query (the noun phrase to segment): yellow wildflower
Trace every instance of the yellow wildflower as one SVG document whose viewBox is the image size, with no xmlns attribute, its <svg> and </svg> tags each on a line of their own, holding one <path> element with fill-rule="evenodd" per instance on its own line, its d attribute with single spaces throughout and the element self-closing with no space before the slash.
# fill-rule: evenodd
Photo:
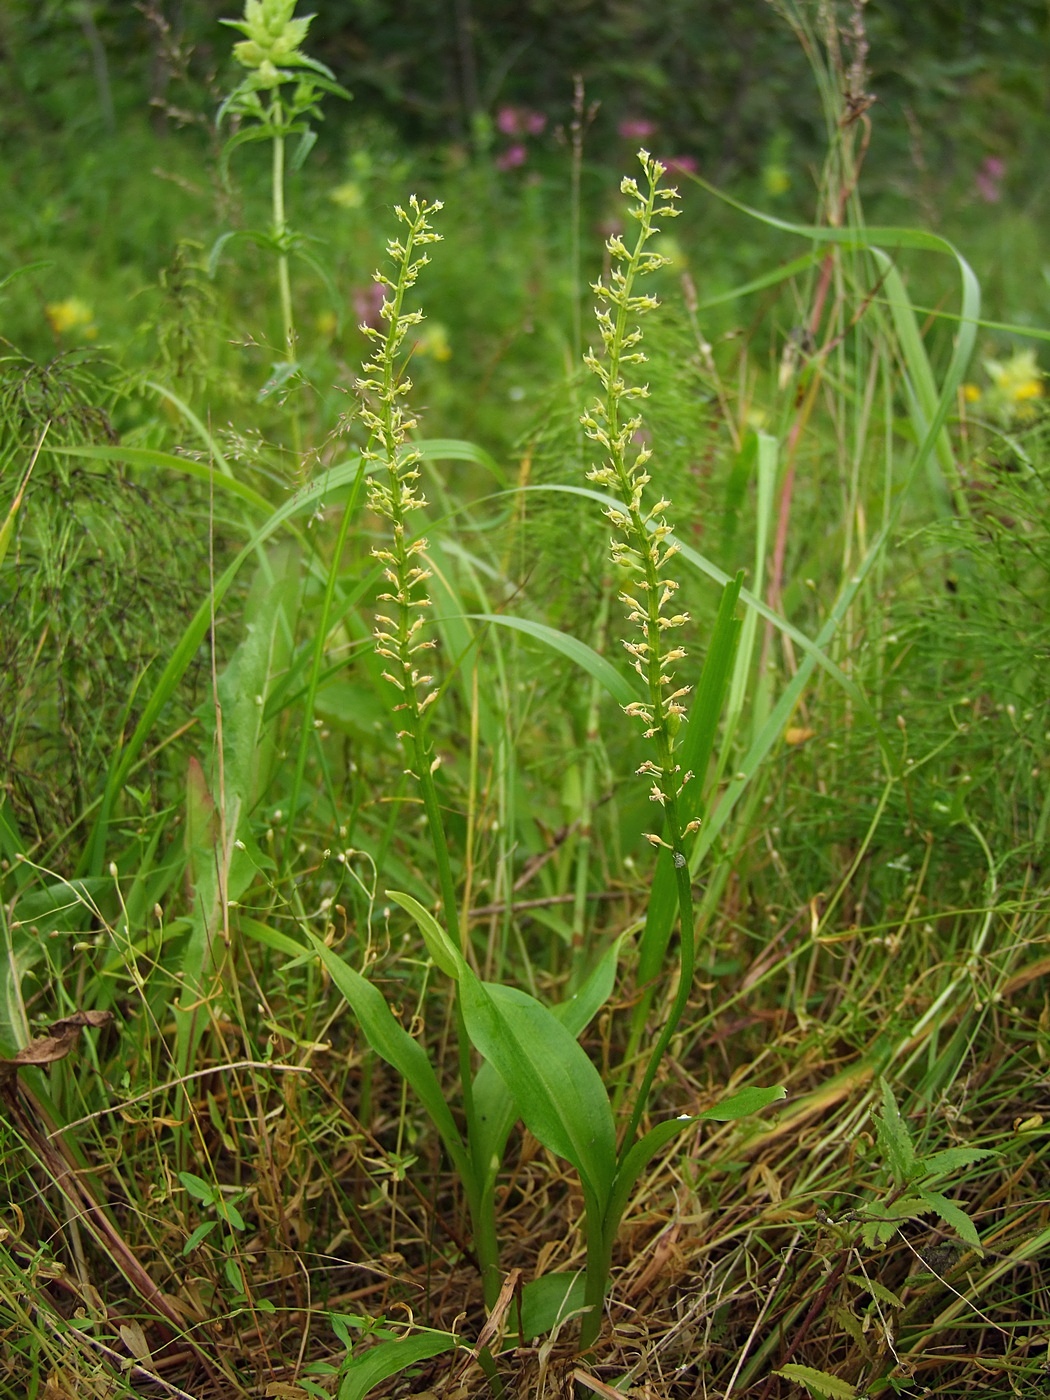
<svg viewBox="0 0 1050 1400">
<path fill-rule="evenodd" d="M 96 339 L 98 332 L 94 324 L 93 311 L 84 301 L 78 298 L 70 298 L 64 301 L 46 304 L 45 314 L 52 329 L 57 336 L 64 336 L 77 331 L 85 339 Z"/>
<path fill-rule="evenodd" d="M 962 391 L 965 402 L 973 404 L 979 402 L 982 397 L 982 392 L 979 386 L 973 383 L 967 382 L 962 387 Z"/>
<path fill-rule="evenodd" d="M 1034 400 L 1043 397 L 1043 375 L 1037 363 L 1034 350 L 1029 349 L 1017 352 L 1007 360 L 985 360 L 984 367 L 992 386 L 987 396 L 988 410 L 1003 423 L 1033 417 L 1035 412 Z"/>
</svg>

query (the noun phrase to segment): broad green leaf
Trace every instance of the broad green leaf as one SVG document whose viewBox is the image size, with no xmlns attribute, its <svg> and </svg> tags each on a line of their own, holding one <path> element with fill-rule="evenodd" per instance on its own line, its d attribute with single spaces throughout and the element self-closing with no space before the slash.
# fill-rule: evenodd
<svg viewBox="0 0 1050 1400">
<path fill-rule="evenodd" d="M 462 955 L 446 932 L 430 912 L 415 898 L 405 893 L 393 890 L 386 890 L 387 895 L 413 917 L 422 934 L 432 961 L 454 981 L 458 981 L 465 965 Z"/>
<path fill-rule="evenodd" d="M 944 1221 L 952 1227 L 961 1239 L 976 1249 L 982 1249 L 980 1237 L 972 1220 L 961 1207 L 938 1192 L 922 1190 L 917 1194 L 929 1210 L 935 1211 Z"/>
<path fill-rule="evenodd" d="M 886 1079 L 881 1079 L 882 1109 L 875 1117 L 878 1144 L 895 1181 L 902 1186 L 922 1174 L 922 1167 L 918 1164 L 911 1136 L 900 1114 L 896 1100 Z"/>
<path fill-rule="evenodd" d="M 382 995 L 377 989 L 307 929 L 307 937 L 338 988 L 350 1006 L 371 1048 L 400 1073 L 417 1095 L 438 1131 L 453 1163 L 469 1193 L 473 1191 L 473 1172 L 461 1139 L 433 1068 L 424 1050 L 397 1021 Z"/>
<path fill-rule="evenodd" d="M 786 1089 L 781 1086 L 764 1087 L 756 1086 L 749 1086 L 740 1090 L 713 1106 L 696 1115 L 697 1119 L 722 1122 L 737 1120 L 755 1113 L 772 1103 L 786 1098 Z"/>
<path fill-rule="evenodd" d="M 483 983 L 466 967 L 460 985 L 468 1036 L 483 1056 L 492 1063 L 515 1100 L 524 1123 L 541 1144 L 574 1165 L 604 1214 L 615 1167 L 615 1130 L 609 1100 L 598 1071 L 570 1031 L 547 1008 L 526 993 L 499 984 Z"/>
<path fill-rule="evenodd" d="M 621 706 L 630 704 L 642 698 L 643 693 L 640 687 L 624 676 L 603 656 L 585 643 L 569 634 L 544 624 L 523 618 L 496 614 L 468 614 L 473 620 L 496 624 L 524 633 L 565 656 L 598 681 Z"/>
<path fill-rule="evenodd" d="M 789 1363 L 773 1373 L 804 1386 L 816 1400 L 856 1400 L 857 1394 L 856 1388 L 851 1384 L 820 1370 L 796 1363 Z"/>
<path fill-rule="evenodd" d="M 309 950 L 296 940 L 245 914 L 243 910 L 238 913 L 237 925 L 239 932 L 248 935 L 264 945 L 293 958 L 300 958 L 312 956 Z"/>
<path fill-rule="evenodd" d="M 217 1188 L 195 1174 L 183 1171 L 178 1173 L 178 1178 L 189 1194 L 199 1201 L 210 1206 L 215 1202 Z"/>
<path fill-rule="evenodd" d="M 445 1353 L 459 1346 L 457 1338 L 448 1332 L 428 1332 L 416 1336 L 379 1342 L 357 1356 L 352 1357 L 342 1366 L 338 1400 L 363 1400 L 378 1384 L 411 1366 Z"/>
<path fill-rule="evenodd" d="M 584 1306 L 585 1276 L 582 1272 L 546 1274 L 523 1285 L 521 1301 L 521 1324 L 520 1335 L 526 1343 L 547 1334 L 559 1323 L 579 1312 Z M 512 1307 L 511 1314 L 512 1324 L 509 1329 L 508 1346 L 517 1345 L 516 1316 Z"/>
<path fill-rule="evenodd" d="M 475 1139 L 471 1145 L 477 1170 L 486 1187 L 491 1185 L 501 1164 L 508 1137 L 519 1115 L 514 1098 L 492 1064 L 485 1060 L 474 1079 Z M 612 942 L 592 971 L 571 998 L 549 1009 L 573 1037 L 578 1037 L 612 994 L 622 937 Z"/>
<path fill-rule="evenodd" d="M 508 473 L 491 454 L 481 447 L 466 440 L 448 439 L 426 439 L 412 444 L 413 450 L 418 452 L 421 459 L 432 461 L 466 461 L 482 467 L 491 473 L 503 487 L 508 484 Z"/>
</svg>

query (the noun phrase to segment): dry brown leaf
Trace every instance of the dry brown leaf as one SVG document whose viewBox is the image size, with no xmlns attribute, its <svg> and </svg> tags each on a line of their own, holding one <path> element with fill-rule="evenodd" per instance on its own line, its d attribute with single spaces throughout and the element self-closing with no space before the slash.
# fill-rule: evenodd
<svg viewBox="0 0 1050 1400">
<path fill-rule="evenodd" d="M 56 1021 L 49 1026 L 47 1034 L 32 1041 L 10 1059 L 0 1059 L 0 1084 L 9 1083 L 15 1076 L 19 1067 L 48 1065 L 67 1056 L 76 1042 L 82 1029 L 100 1027 L 112 1021 L 114 1014 L 110 1011 L 78 1011 L 71 1016 Z"/>
</svg>

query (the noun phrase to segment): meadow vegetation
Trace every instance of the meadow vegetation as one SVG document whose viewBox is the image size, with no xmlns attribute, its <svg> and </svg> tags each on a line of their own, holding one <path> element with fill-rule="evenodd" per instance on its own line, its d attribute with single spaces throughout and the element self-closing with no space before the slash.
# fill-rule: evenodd
<svg viewBox="0 0 1050 1400">
<path fill-rule="evenodd" d="M 14 199 L 0 221 L 0 1392 L 13 1397 L 656 1397 L 823 1398 L 1050 1394 L 1045 1256 L 1050 1245 L 1047 835 L 1050 818 L 1050 436 L 1041 369 L 1050 308 L 1034 201 L 1003 154 L 976 153 L 968 177 L 931 173 L 912 112 L 913 185 L 865 173 L 879 124 L 863 5 L 777 4 L 778 41 L 805 63 L 816 162 L 793 160 L 787 126 L 735 182 L 661 143 L 659 121 L 627 112 L 607 140 L 581 82 L 556 124 L 522 98 L 446 143 L 421 140 L 349 102 L 354 80 L 319 58 L 293 0 L 252 0 L 207 42 L 226 56 L 205 75 L 149 5 L 168 77 L 153 114 L 131 112 L 98 58 L 97 6 L 75 9 L 94 65 L 95 126 L 71 109 L 55 130 L 8 114 Z"/>
</svg>

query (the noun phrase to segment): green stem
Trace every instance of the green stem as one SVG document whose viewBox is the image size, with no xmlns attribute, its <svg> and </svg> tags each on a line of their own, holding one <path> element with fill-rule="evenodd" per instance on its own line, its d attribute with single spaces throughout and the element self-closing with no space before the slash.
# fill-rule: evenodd
<svg viewBox="0 0 1050 1400">
<path fill-rule="evenodd" d="M 284 354 L 290 363 L 294 360 L 295 334 L 292 305 L 288 257 L 283 245 L 287 232 L 284 195 L 285 141 L 283 136 L 278 135 L 273 138 L 272 181 L 272 199 L 274 235 L 279 247 L 277 262 L 277 272 Z"/>
<path fill-rule="evenodd" d="M 437 868 L 447 932 L 466 956 L 466 928 L 460 924 L 455 887 L 440 805 L 430 765 L 430 756 L 422 730 L 422 717 L 414 713 L 415 729 L 413 740 L 415 764 Z M 493 1193 L 484 1184 L 488 1178 L 488 1164 L 474 1160 L 476 1184 L 467 1193 L 475 1251 L 481 1275 L 486 1306 L 492 1307 L 498 1297 L 501 1279 Z M 454 1001 L 457 1047 L 467 1140 L 472 1156 L 478 1139 L 476 1112 L 473 1097 L 473 1070 L 459 984 L 456 983 Z"/>
<path fill-rule="evenodd" d="M 620 1160 L 633 1144 L 649 1098 L 656 1072 L 685 1010 L 693 981 L 695 962 L 694 922 L 690 876 L 687 861 L 679 866 L 676 860 L 676 873 L 679 895 L 680 921 L 680 961 L 678 986 L 672 1006 L 652 1052 L 636 1096 L 630 1122 L 620 1149 Z M 676 845 L 676 854 L 681 853 Z"/>
<path fill-rule="evenodd" d="M 585 1277 L 584 1302 L 586 1309 L 581 1320 L 580 1351 L 586 1353 L 593 1345 L 601 1330 L 605 1297 L 608 1289 L 615 1225 L 612 1230 L 606 1230 L 606 1222 L 589 1192 L 585 1191 L 586 1270 Z"/>
</svg>

